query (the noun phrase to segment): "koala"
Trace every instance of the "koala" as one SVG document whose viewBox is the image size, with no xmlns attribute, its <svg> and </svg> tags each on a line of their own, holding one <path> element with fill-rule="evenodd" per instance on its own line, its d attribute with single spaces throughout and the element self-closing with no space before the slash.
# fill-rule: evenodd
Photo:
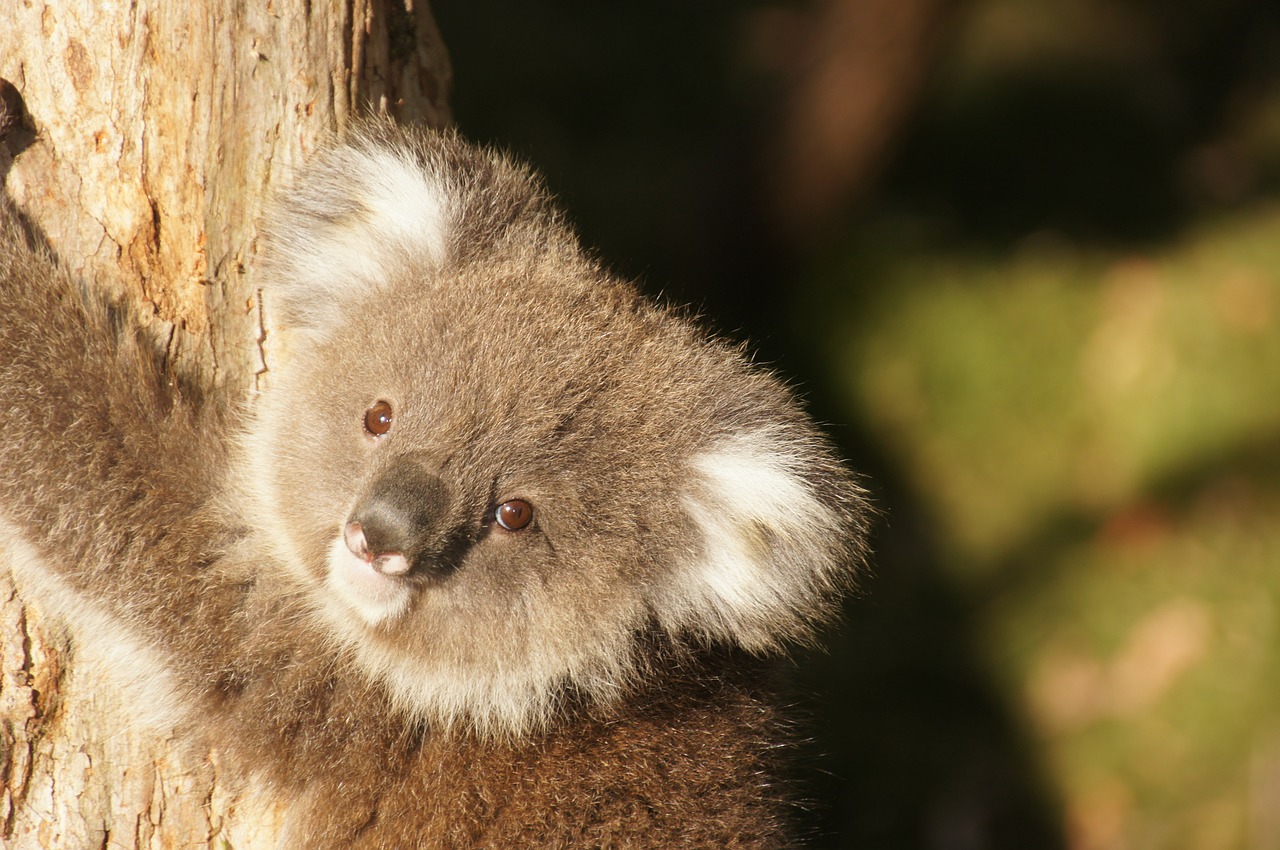
<svg viewBox="0 0 1280 850">
<path fill-rule="evenodd" d="M 99 302 L 30 237 L 7 202 L 0 213 L 0 519 L 24 585 L 82 641 L 109 638 L 161 721 L 192 747 L 216 748 L 229 774 L 259 782 L 287 811 L 280 848 L 655 847 L 784 847 L 796 840 L 787 764 L 791 734 L 766 665 L 831 620 L 864 563 L 869 507 L 864 491 L 782 381 L 679 310 L 654 302 L 608 272 L 581 247 L 536 175 L 507 158 L 446 133 L 371 121 L 314 156 L 261 222 L 260 274 L 274 352 L 266 388 L 257 395 L 192 391 L 193 381 L 171 373 L 123 310 Z"/>
</svg>

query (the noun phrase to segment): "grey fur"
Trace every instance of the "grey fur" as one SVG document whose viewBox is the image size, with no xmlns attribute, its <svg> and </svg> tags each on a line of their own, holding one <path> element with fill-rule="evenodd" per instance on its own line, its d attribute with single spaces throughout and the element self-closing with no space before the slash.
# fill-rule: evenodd
<svg viewBox="0 0 1280 850">
<path fill-rule="evenodd" d="M 265 300 L 278 353 L 261 399 L 200 399 L 158 371 L 147 351 L 22 236 L 7 206 L 0 216 L 0 515 L 42 562 L 29 579 L 75 627 L 80 605 L 102 611 L 172 675 L 173 718 L 193 741 L 221 741 L 243 774 L 263 774 L 294 808 L 289 847 L 779 846 L 788 839 L 778 744 L 787 737 L 751 660 L 810 637 L 834 612 L 862 559 L 867 510 L 862 492 L 782 383 L 679 314 L 646 300 L 584 255 L 534 175 L 499 156 L 445 135 L 374 123 L 317 156 L 267 214 L 264 235 Z M 342 533 L 354 517 L 388 540 L 407 576 L 366 573 Z M 493 523 L 495 507 L 513 498 L 533 504 L 533 524 L 511 533 Z M 366 408 L 383 399 L 396 411 L 390 432 L 375 439 L 362 428 Z M 206 736 L 181 724 L 198 716 Z"/>
</svg>

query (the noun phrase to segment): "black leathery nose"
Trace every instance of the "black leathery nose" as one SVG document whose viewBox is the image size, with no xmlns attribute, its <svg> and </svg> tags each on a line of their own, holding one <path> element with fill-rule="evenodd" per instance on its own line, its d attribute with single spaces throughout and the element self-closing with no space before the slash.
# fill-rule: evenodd
<svg viewBox="0 0 1280 850">
<path fill-rule="evenodd" d="M 451 499 L 448 489 L 442 480 L 412 458 L 402 457 L 394 460 L 372 481 L 348 519 L 348 524 L 357 524 L 369 558 L 375 560 L 383 556 L 400 555 L 407 559 L 413 570 L 430 569 L 433 563 L 437 564 L 450 536 Z"/>
</svg>

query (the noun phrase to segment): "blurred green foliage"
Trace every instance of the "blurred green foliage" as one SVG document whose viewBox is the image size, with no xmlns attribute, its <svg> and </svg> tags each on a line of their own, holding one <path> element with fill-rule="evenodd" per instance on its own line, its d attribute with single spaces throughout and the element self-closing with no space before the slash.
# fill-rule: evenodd
<svg viewBox="0 0 1280 850">
<path fill-rule="evenodd" d="M 1247 447 L 1263 445 L 1280 435 L 1280 404 L 1272 391 L 1280 377 L 1280 334 L 1275 333 L 1280 300 L 1280 207 L 1262 206 L 1188 230 L 1171 246 L 1144 252 L 1075 249 L 1045 233 L 1033 234 L 1015 249 L 992 255 L 892 243 L 891 256 L 877 260 L 877 290 L 842 303 L 831 285 L 860 270 L 823 269 L 810 290 L 824 306 L 802 311 L 821 318 L 826 360 L 842 369 L 847 402 L 893 452 L 950 540 L 972 569 L 992 568 L 1056 518 L 1100 519 L 1149 493 L 1156 495 Z M 880 249 L 866 232 L 859 262 Z"/>
<path fill-rule="evenodd" d="M 892 456 L 936 535 L 935 561 L 964 600 L 980 652 L 1010 707 L 1026 726 L 1065 809 L 1073 847 L 1256 847 L 1247 829 L 1280 800 L 1263 797 L 1257 785 L 1279 769 L 1280 699 L 1277 606 L 1280 601 L 1280 274 L 1280 208 L 1265 204 L 1191 228 L 1172 243 L 1145 251 L 1073 249 L 1038 233 L 1008 253 L 989 254 L 920 247 L 876 260 L 878 290 L 843 303 L 829 286 L 851 272 L 838 267 L 820 272 L 812 292 L 823 293 L 821 319 L 824 358 L 849 407 Z M 864 231 L 860 267 L 885 244 Z"/>
<path fill-rule="evenodd" d="M 927 523 L 939 578 L 958 598 L 973 646 L 1059 809 L 1064 842 L 1078 848 L 1244 848 L 1280 846 L 1280 644 L 1276 643 L 1280 579 L 1280 174 L 1280 83 L 1276 16 L 1261 14 L 1250 32 L 1227 10 L 1179 8 L 1169 21 L 1145 4 L 1058 3 L 1041 6 L 989 0 L 975 5 L 876 211 L 815 262 L 796 315 L 820 339 L 820 360 L 845 409 L 867 430 Z"/>
</svg>

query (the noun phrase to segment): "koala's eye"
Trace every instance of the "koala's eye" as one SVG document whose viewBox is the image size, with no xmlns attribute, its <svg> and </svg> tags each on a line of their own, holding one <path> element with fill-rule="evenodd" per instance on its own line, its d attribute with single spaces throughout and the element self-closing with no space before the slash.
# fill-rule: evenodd
<svg viewBox="0 0 1280 850">
<path fill-rule="evenodd" d="M 393 413 L 392 406 L 386 400 L 379 400 L 367 409 L 364 416 L 364 427 L 367 433 L 375 437 L 380 437 L 388 433 L 392 426 L 393 420 Z"/>
<path fill-rule="evenodd" d="M 497 523 L 504 529 L 508 531 L 517 531 L 529 525 L 533 516 L 533 506 L 528 502 L 521 499 L 513 499 L 498 506 L 495 515 Z"/>
</svg>

